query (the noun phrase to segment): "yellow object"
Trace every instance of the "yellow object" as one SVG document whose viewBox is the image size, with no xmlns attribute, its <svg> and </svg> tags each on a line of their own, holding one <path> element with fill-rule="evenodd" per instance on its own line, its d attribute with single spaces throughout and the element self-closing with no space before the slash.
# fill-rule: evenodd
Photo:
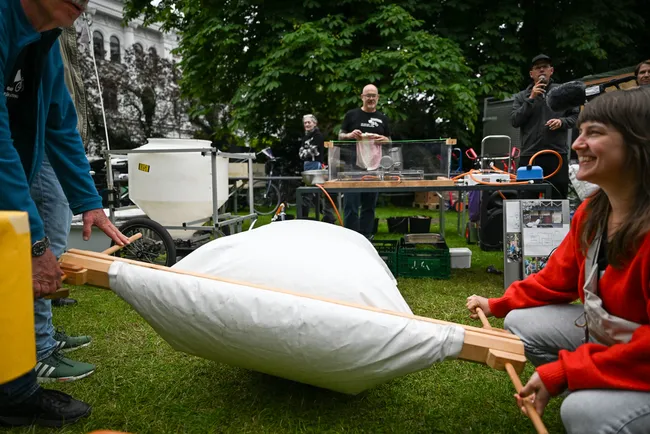
<svg viewBox="0 0 650 434">
<path fill-rule="evenodd" d="M 12 212 L 0 211 L 0 342 L 2 346 L 0 361 L 0 384 L 13 380 L 33 369 L 36 363 L 31 260 L 31 242 L 28 217 L 26 212 Z"/>
</svg>

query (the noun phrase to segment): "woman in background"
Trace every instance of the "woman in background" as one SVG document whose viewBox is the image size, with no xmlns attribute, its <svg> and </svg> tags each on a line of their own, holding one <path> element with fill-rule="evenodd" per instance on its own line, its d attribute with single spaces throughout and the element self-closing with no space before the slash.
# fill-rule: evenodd
<svg viewBox="0 0 650 434">
<path fill-rule="evenodd" d="M 572 146 L 579 158 L 578 179 L 596 184 L 600 188 L 576 210 L 569 233 L 541 271 L 511 285 L 502 297 L 490 299 L 473 295 L 467 299 L 467 307 L 476 319 L 479 306 L 487 314 L 505 318 L 505 328 L 521 338 L 528 358 L 536 367 L 536 371 L 516 398 L 523 411 L 522 399 L 532 399 L 540 415 L 551 398 L 568 392 L 561 407 L 561 416 L 567 433 L 650 433 L 650 89 L 638 88 L 628 91 L 618 91 L 605 94 L 586 105 L 578 119 L 580 134 Z M 579 298 L 582 304 L 571 304 Z"/>
<path fill-rule="evenodd" d="M 299 156 L 303 162 L 303 171 L 324 169 L 324 159 L 325 149 L 323 136 L 317 126 L 318 122 L 315 116 L 311 114 L 303 115 L 303 124 L 305 131 L 305 135 L 302 141 L 302 144 L 299 150 Z M 303 216 L 308 217 L 310 208 L 315 207 L 316 201 L 319 197 L 318 193 L 311 195 L 305 195 L 303 205 Z M 321 208 L 323 215 L 323 221 L 333 223 L 335 220 L 330 206 L 323 202 Z"/>
</svg>

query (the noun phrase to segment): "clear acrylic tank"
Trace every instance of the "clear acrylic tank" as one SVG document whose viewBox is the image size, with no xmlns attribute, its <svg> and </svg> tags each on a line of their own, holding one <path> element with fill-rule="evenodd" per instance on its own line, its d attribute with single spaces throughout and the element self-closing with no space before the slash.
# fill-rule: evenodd
<svg viewBox="0 0 650 434">
<path fill-rule="evenodd" d="M 452 146 L 457 142 L 453 139 L 438 139 L 415 141 L 393 141 L 389 143 L 382 143 L 364 138 L 358 142 L 352 141 L 340 141 L 328 142 L 328 159 L 329 181 L 398 180 L 434 180 L 440 177 L 449 177 L 450 173 Z"/>
</svg>

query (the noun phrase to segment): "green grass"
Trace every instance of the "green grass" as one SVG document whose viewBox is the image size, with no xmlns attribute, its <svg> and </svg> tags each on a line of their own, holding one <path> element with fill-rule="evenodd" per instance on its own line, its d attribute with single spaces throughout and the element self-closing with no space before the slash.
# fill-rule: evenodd
<svg viewBox="0 0 650 434">
<path fill-rule="evenodd" d="M 85 433 L 97 429 L 109 429 L 141 433 L 299 433 L 305 432 L 342 433 L 515 433 L 534 432 L 531 422 L 515 407 L 512 386 L 505 372 L 495 371 L 486 366 L 460 361 L 439 363 L 426 370 L 400 378 L 355 396 L 348 396 L 190 356 L 171 349 L 134 310 L 110 291 L 85 287 L 72 289 L 72 296 L 80 302 L 76 307 L 55 308 L 55 324 L 71 334 L 90 334 L 94 340 L 91 346 L 71 354 L 74 358 L 96 364 L 97 371 L 86 379 L 68 384 L 53 386 L 94 405 L 92 417 L 59 431 L 63 433 Z M 468 246 L 473 250 L 472 268 L 468 270 L 452 270 L 451 280 L 399 279 L 399 288 L 414 312 L 420 315 L 461 323 L 479 325 L 468 318 L 464 305 L 466 297 L 474 293 L 493 297 L 502 294 L 502 277 L 485 273 L 488 264 L 502 269 L 503 254 L 496 252 L 482 252 L 475 246 Z M 563 432 L 559 411 L 559 399 L 554 399 L 548 407 L 544 420 L 551 433 Z M 467 245 L 456 233 L 455 213 L 447 213 L 447 242 L 453 248 Z M 377 213 L 382 218 L 394 215 L 437 215 L 429 211 L 382 208 Z M 45 429 L 16 429 L 8 432 L 51 432 Z M 529 365 L 521 378 L 525 382 L 533 371 Z M 493 319 L 492 325 L 502 327 L 502 321 Z M 387 231 L 383 221 L 379 233 Z"/>
</svg>

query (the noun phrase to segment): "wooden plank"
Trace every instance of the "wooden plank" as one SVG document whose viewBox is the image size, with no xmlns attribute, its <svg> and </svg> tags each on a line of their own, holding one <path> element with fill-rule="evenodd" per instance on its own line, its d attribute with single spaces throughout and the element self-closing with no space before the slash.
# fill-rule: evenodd
<svg viewBox="0 0 650 434">
<path fill-rule="evenodd" d="M 62 287 L 55 292 L 47 296 L 43 297 L 45 299 L 53 300 L 55 299 L 66 298 L 69 296 L 69 292 L 68 288 L 66 288 Z"/>
<path fill-rule="evenodd" d="M 113 261 L 117 261 L 152 269 L 216 281 L 288 294 L 292 295 L 364 310 L 377 312 L 442 325 L 452 325 L 462 327 L 465 331 L 464 345 L 458 358 L 482 363 L 486 363 L 489 350 L 493 349 L 519 355 L 524 355 L 523 345 L 516 335 L 502 333 L 495 331 L 418 316 L 340 301 L 263 286 L 209 275 L 171 268 L 154 264 L 144 263 L 123 258 L 118 258 L 97 253 L 71 249 L 61 257 L 64 262 L 78 265 L 88 269 L 87 275 L 89 284 L 109 289 L 108 270 Z"/>
<path fill-rule="evenodd" d="M 299 293 L 248 282 L 243 282 L 232 279 L 162 266 L 157 264 L 146 263 L 125 258 L 110 256 L 95 252 L 71 249 L 62 256 L 62 260 L 67 263 L 77 264 L 88 269 L 88 273 L 108 273 L 111 264 L 116 261 L 177 274 L 181 274 L 240 286 L 244 286 L 318 300 L 368 310 L 412 318 L 443 325 L 455 325 L 460 326 L 467 330 L 490 336 L 498 337 L 520 342 L 520 340 L 516 335 L 495 330 L 487 330 L 483 328 L 460 324 L 397 312 L 335 300 L 325 298 L 312 295 Z M 110 289 L 106 278 L 101 285 L 90 282 L 98 279 L 89 277 L 88 283 Z M 523 354 L 523 352 L 513 351 L 518 354 Z"/>
<path fill-rule="evenodd" d="M 466 328 L 465 334 L 464 344 L 458 359 L 468 360 L 486 364 L 491 350 L 498 350 L 507 353 L 517 355 L 524 357 L 523 344 L 519 339 L 511 339 L 506 335 L 502 333 L 497 333 L 497 335 L 486 335 L 480 332 L 485 330 L 481 329 L 477 332 Z"/>
<path fill-rule="evenodd" d="M 108 274 L 108 271 L 112 262 L 110 261 L 96 259 L 90 260 L 89 257 L 72 253 L 75 249 L 71 249 L 62 255 L 61 260 L 63 264 L 70 265 L 76 265 L 87 270 L 86 273 L 86 284 L 108 289 L 110 289 Z M 112 257 L 106 255 L 107 259 Z"/>
<path fill-rule="evenodd" d="M 69 264 L 61 263 L 60 265 L 61 269 L 64 274 L 63 282 L 77 286 L 85 284 L 87 280 L 87 270 L 81 267 L 77 266 L 73 264 Z"/>
<path fill-rule="evenodd" d="M 525 356 L 520 354 L 515 354 L 493 349 L 489 349 L 486 364 L 496 370 L 506 370 L 506 364 L 511 364 L 517 373 L 521 373 L 524 369 L 527 361 Z"/>
<path fill-rule="evenodd" d="M 456 183 L 452 180 L 448 180 L 415 180 L 393 181 L 326 181 L 323 185 L 326 189 L 331 188 L 386 188 L 388 189 L 392 187 L 438 187 L 445 186 L 454 187 Z"/>
<path fill-rule="evenodd" d="M 120 250 L 126 246 L 114 245 L 107 249 L 102 252 L 103 253 L 109 255 L 110 255 Z M 129 243 L 131 243 L 143 237 L 142 233 L 137 233 L 132 236 L 128 238 Z"/>
</svg>

